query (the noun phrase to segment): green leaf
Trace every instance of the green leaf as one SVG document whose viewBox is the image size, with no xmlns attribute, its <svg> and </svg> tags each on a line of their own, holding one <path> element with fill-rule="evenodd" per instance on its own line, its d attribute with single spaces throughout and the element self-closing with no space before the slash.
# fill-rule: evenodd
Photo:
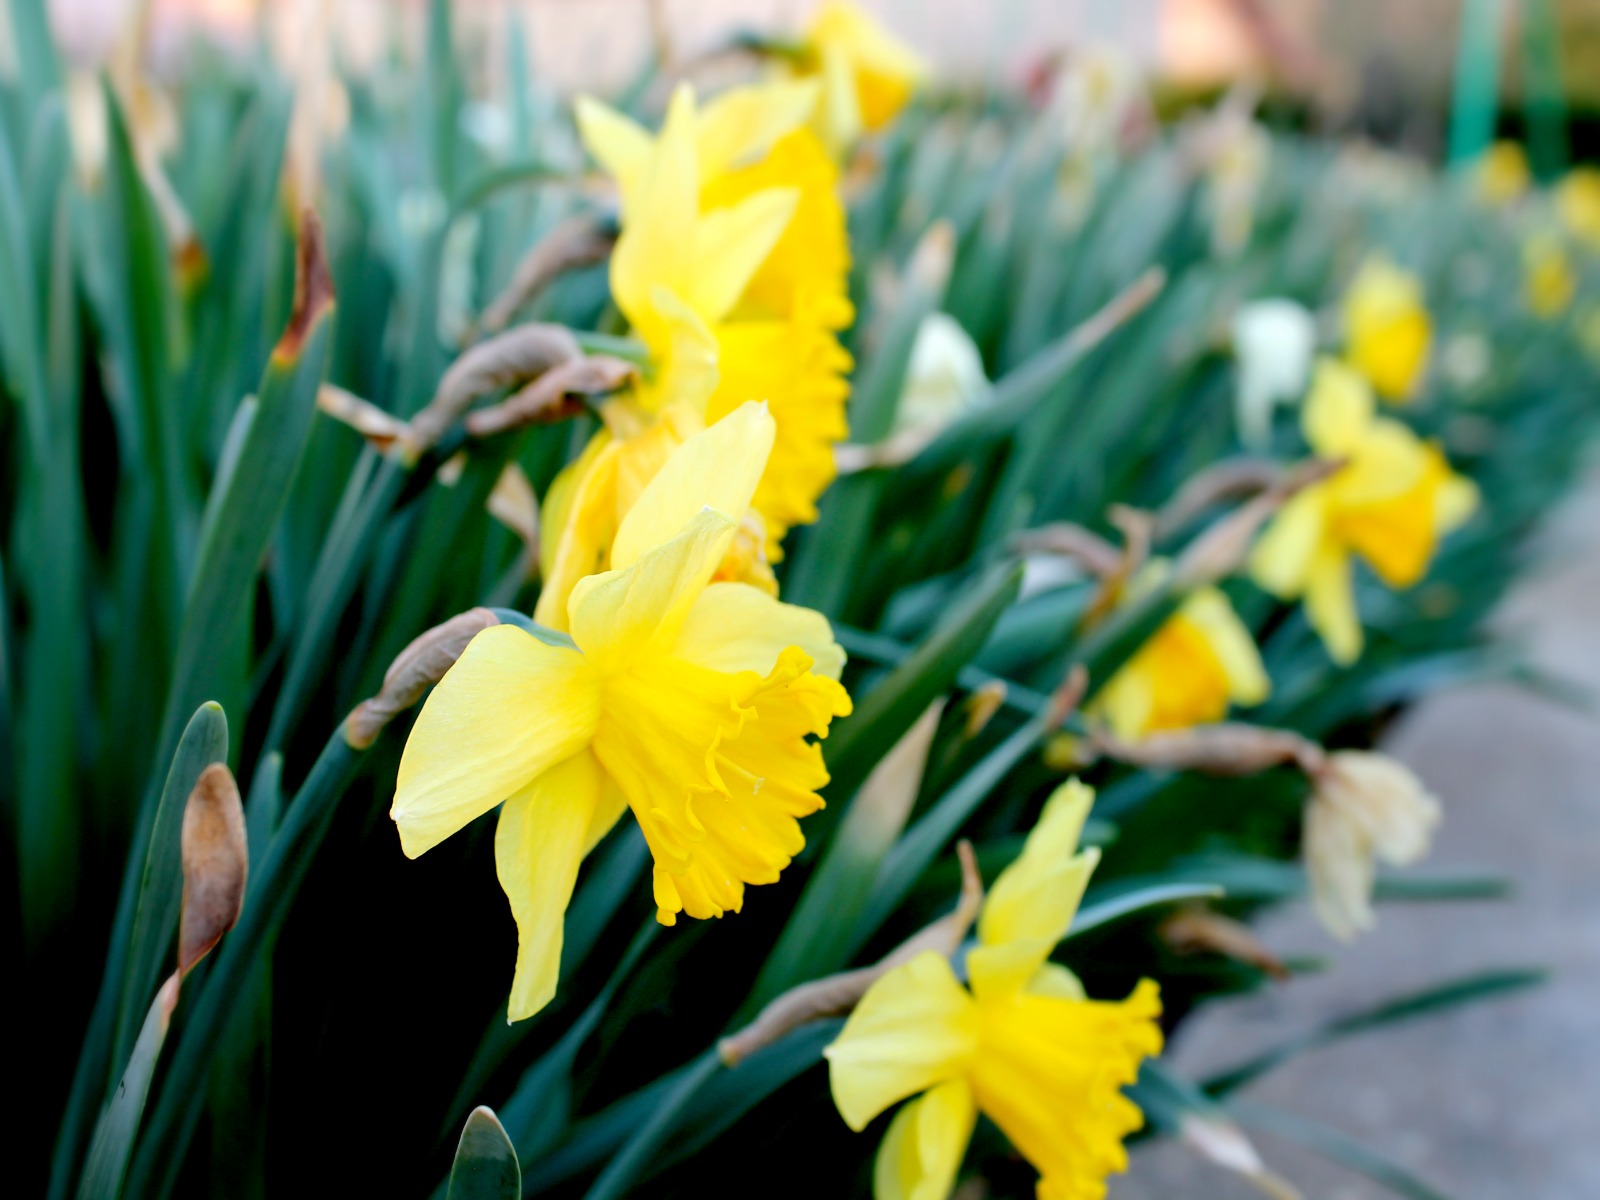
<svg viewBox="0 0 1600 1200">
<path fill-rule="evenodd" d="M 80 1200 L 118 1200 L 140 1120 L 178 996 L 179 978 L 175 972 L 152 1001 L 133 1045 L 127 1065 L 96 1126 L 77 1194 Z"/>
<path fill-rule="evenodd" d="M 624 1144 L 585 1194 L 585 1200 L 615 1200 L 625 1193 L 659 1155 L 682 1119 L 686 1107 L 695 1095 L 717 1071 L 724 1070 L 715 1050 L 708 1050 L 682 1071 L 647 1118 Z"/>
<path fill-rule="evenodd" d="M 60 60 L 51 34 L 46 0 L 9 0 L 9 21 L 13 44 L 12 48 L 29 110 L 39 104 L 47 93 L 61 89 L 62 75 Z"/>
<path fill-rule="evenodd" d="M 112 1061 L 123 1061 L 135 1035 L 135 1022 L 162 973 L 162 965 L 171 953 L 182 903 L 183 879 L 180 838 L 186 804 L 202 772 L 212 763 L 227 762 L 229 743 L 228 721 L 220 706 L 211 701 L 197 707 L 178 741 L 154 814 L 128 937 L 127 968 L 122 985 L 117 1034 Z"/>
<path fill-rule="evenodd" d="M 1448 1010 L 1467 1004 L 1519 991 L 1544 982 L 1549 973 L 1541 969 L 1501 969 L 1474 974 L 1399 997 L 1301 1033 L 1235 1067 L 1208 1078 L 1202 1085 L 1210 1095 L 1223 1097 L 1292 1058 L 1350 1036 L 1412 1018 Z"/>
<path fill-rule="evenodd" d="M 521 1175 L 516 1153 L 502 1125 L 491 1108 L 479 1105 L 468 1117 L 460 1138 L 450 1176 L 448 1194 L 449 1200 L 521 1200 Z"/>
<path fill-rule="evenodd" d="M 1076 914 L 1066 937 L 1071 938 L 1093 930 L 1150 907 L 1197 899 L 1215 899 L 1225 895 L 1224 888 L 1210 883 L 1187 883 L 1143 885 L 1130 881 L 1126 883 L 1108 885 L 1090 892 L 1083 905 Z"/>
<path fill-rule="evenodd" d="M 1413 1200 L 1450 1200 L 1447 1196 L 1399 1165 L 1345 1134 L 1328 1126 L 1282 1110 L 1242 1100 L 1233 1100 L 1225 1109 L 1244 1124 L 1296 1143 L 1330 1161 L 1347 1167 L 1382 1185 L 1397 1195 Z"/>
<path fill-rule="evenodd" d="M 853 799 L 818 868 L 814 871 L 762 970 L 745 1008 L 750 1014 L 789 987 L 843 967 L 848 944 L 838 933 L 854 924 L 864 906 L 884 855 L 899 837 L 917 797 L 943 705 L 936 700 L 887 753 Z"/>
</svg>

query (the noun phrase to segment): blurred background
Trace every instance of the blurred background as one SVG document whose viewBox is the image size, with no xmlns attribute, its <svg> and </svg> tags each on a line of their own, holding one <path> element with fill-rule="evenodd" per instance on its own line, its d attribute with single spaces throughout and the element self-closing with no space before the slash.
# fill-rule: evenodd
<svg viewBox="0 0 1600 1200">
<path fill-rule="evenodd" d="M 1556 974 L 1545 988 L 1306 1054 L 1253 1088 L 1252 1095 L 1323 1120 L 1424 1174 L 1456 1197 L 1600 1197 L 1600 1145 L 1592 1135 L 1600 1092 L 1600 723 L 1591 712 L 1498 685 L 1455 689 L 1410 711 L 1386 742 L 1444 798 L 1447 816 L 1434 860 L 1441 866 L 1490 867 L 1516 880 L 1516 896 L 1491 905 L 1390 907 L 1379 930 L 1342 954 L 1340 967 L 1201 1014 L 1181 1029 L 1175 1060 L 1191 1076 L 1361 1005 L 1441 976 L 1513 961 L 1552 966 Z M 1600 0 L 863 0 L 957 86 L 1030 83 L 1077 54 L 1104 54 L 1150 82 L 1160 106 L 1207 103 L 1239 84 L 1264 90 L 1263 112 L 1275 126 L 1365 138 L 1446 164 L 1464 141 L 1489 134 L 1526 141 L 1536 172 L 1600 154 Z M 690 60 L 742 28 L 797 28 L 810 0 L 460 0 L 455 9 L 469 88 L 496 95 L 505 62 L 504 39 L 520 29 L 541 85 L 557 90 L 622 88 L 649 51 Z M 157 0 L 148 6 L 150 60 L 156 76 L 195 49 L 241 55 L 265 38 L 287 64 L 326 21 L 342 61 L 352 71 L 421 40 L 425 5 L 415 0 Z M 1501 612 L 1501 627 L 1585 696 L 1600 688 L 1600 476 L 1542 536 L 1541 569 Z M 1174 1145 L 1139 1151 L 1132 1172 L 1111 1185 L 1118 1200 L 1257 1194 Z M 135 8 L 126 0 L 54 0 L 50 9 L 59 41 L 80 67 L 103 62 Z M 1310 1195 L 1349 1200 L 1386 1193 L 1265 1134 L 1274 1161 Z M 1331 944 L 1304 912 L 1291 907 L 1261 925 L 1265 944 L 1285 960 L 1327 954 Z"/>
</svg>

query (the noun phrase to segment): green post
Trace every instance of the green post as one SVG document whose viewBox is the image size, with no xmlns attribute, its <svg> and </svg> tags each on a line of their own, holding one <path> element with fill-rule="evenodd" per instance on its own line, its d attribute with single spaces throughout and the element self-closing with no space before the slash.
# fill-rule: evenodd
<svg viewBox="0 0 1600 1200">
<path fill-rule="evenodd" d="M 1469 162 L 1482 155 L 1494 138 L 1500 71 L 1500 35 L 1504 12 L 1504 0 L 1464 0 L 1456 65 L 1449 140 L 1449 162 L 1453 167 Z"/>
<path fill-rule="evenodd" d="M 1556 178 L 1567 168 L 1569 157 L 1566 104 L 1563 87 L 1557 0 L 1523 0 L 1523 59 L 1524 81 L 1522 91 L 1530 163 L 1536 178 L 1546 181 Z"/>
</svg>

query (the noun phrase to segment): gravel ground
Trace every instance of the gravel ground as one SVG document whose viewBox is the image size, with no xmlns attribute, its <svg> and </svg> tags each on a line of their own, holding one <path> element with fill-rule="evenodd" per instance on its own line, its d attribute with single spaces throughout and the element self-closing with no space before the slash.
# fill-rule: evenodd
<svg viewBox="0 0 1600 1200">
<path fill-rule="evenodd" d="M 1325 1122 L 1405 1165 L 1455 1200 L 1574 1200 L 1600 1196 L 1600 831 L 1600 719 L 1508 687 L 1489 686 L 1443 694 L 1417 707 L 1397 729 L 1386 747 L 1416 769 L 1447 807 L 1432 863 L 1442 866 L 1491 869 L 1516 881 L 1510 901 L 1385 906 L 1377 931 L 1341 954 L 1336 970 L 1209 1010 L 1185 1027 L 1175 1046 L 1176 1066 L 1191 1076 L 1228 1065 L 1286 1036 L 1390 996 L 1482 969 L 1516 965 L 1549 966 L 1554 978 L 1543 987 L 1349 1040 L 1295 1060 L 1248 1088 L 1247 1098 Z M 1600 473 L 1549 529 L 1540 551 L 1544 566 L 1513 594 L 1499 620 L 1505 632 L 1529 641 L 1538 662 L 1600 695 Z M 1232 1200 L 1260 1195 L 1177 1145 L 1161 1144 L 1136 1153 L 1133 1169 L 1111 1187 L 1112 1200 Z M 1254 1137 L 1264 1157 L 1312 1200 L 1363 1200 L 1391 1193 L 1263 1133 Z M 1285 957 L 1327 954 L 1335 947 L 1300 906 L 1274 915 L 1261 929 L 1266 944 Z"/>
</svg>

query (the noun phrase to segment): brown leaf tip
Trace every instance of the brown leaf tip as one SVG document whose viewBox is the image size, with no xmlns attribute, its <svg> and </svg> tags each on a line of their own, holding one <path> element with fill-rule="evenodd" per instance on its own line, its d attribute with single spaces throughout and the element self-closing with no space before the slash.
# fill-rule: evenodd
<svg viewBox="0 0 1600 1200">
<path fill-rule="evenodd" d="M 179 975 L 185 974 L 207 954 L 236 922 L 243 902 L 248 869 L 248 857 L 242 800 L 234 777 L 225 764 L 213 763 L 202 772 L 186 803 L 181 832 L 181 853 L 184 881 L 179 938 Z"/>
<path fill-rule="evenodd" d="M 312 328 L 335 304 L 335 296 L 332 278 L 329 270 L 321 221 L 313 209 L 305 208 L 302 213 L 297 249 L 296 279 L 293 307 L 288 324 L 274 351 L 274 357 L 281 360 L 297 359 Z"/>
</svg>

